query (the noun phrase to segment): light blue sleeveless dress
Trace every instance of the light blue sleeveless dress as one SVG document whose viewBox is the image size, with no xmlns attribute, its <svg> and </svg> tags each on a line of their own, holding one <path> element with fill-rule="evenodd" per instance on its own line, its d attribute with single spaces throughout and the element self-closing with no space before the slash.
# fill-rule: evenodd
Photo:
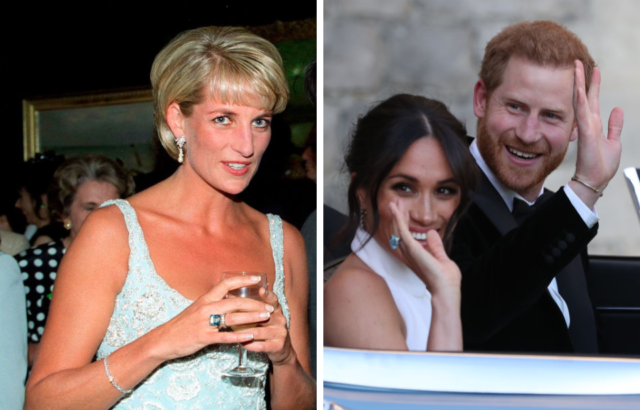
<svg viewBox="0 0 640 410">
<path fill-rule="evenodd" d="M 176 410 L 223 409 L 265 409 L 265 375 L 257 387 L 241 387 L 222 380 L 221 373 L 237 365 L 238 357 L 237 345 L 220 344 L 209 346 L 189 356 L 165 362 L 134 388 L 132 393 L 124 396 L 112 409 Z M 118 294 L 109 326 L 97 353 L 97 358 L 101 359 L 171 319 L 193 303 L 168 285 L 156 272 L 134 209 L 126 200 L 106 201 L 102 206 L 114 204 L 122 211 L 129 234 L 129 270 L 122 291 Z M 283 250 L 283 238 L 282 221 L 278 216 L 267 215 L 269 221 L 270 239 L 276 270 L 276 278 L 272 289 L 277 296 L 289 326 L 289 311 L 284 289 Z M 267 355 L 263 353 L 248 352 L 248 364 L 252 367 L 267 372 L 269 364 Z"/>
</svg>

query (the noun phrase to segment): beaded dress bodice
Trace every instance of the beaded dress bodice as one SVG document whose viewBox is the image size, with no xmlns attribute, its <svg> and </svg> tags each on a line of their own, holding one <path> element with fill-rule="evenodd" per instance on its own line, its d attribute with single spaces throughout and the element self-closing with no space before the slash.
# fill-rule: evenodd
<svg viewBox="0 0 640 410">
<path fill-rule="evenodd" d="M 238 360 L 237 345 L 218 344 L 209 346 L 189 356 L 165 362 L 134 388 L 132 393 L 124 396 L 112 409 L 179 410 L 220 409 L 265 409 L 265 375 L 256 387 L 244 387 L 222 379 L 222 373 L 236 365 Z M 149 254 L 148 248 L 134 210 L 126 200 L 107 201 L 103 206 L 114 204 L 122 211 L 129 234 L 129 270 L 122 291 L 118 294 L 109 326 L 97 353 L 97 358 L 101 359 L 176 316 L 193 302 L 169 286 L 157 273 Z M 288 324 L 289 320 L 289 311 L 286 297 L 284 293 L 283 240 L 282 221 L 278 216 L 267 215 L 269 220 L 270 240 L 276 271 L 276 278 L 272 289 L 278 297 Z M 251 367 L 267 371 L 269 364 L 267 355 L 263 353 L 247 352 L 248 363 Z"/>
</svg>

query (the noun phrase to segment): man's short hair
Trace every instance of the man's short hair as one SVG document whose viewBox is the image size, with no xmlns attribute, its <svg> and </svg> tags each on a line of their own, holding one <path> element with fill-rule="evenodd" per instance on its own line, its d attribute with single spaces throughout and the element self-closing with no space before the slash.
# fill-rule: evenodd
<svg viewBox="0 0 640 410">
<path fill-rule="evenodd" d="M 501 85 L 508 62 L 512 56 L 520 57 L 542 66 L 559 67 L 572 67 L 575 60 L 580 60 L 584 65 L 586 89 L 588 91 L 595 62 L 589 53 L 587 48 L 576 35 L 563 26 L 551 21 L 536 21 L 532 22 L 522 22 L 506 27 L 487 44 L 480 72 L 480 78 L 484 83 L 488 95 Z"/>
</svg>

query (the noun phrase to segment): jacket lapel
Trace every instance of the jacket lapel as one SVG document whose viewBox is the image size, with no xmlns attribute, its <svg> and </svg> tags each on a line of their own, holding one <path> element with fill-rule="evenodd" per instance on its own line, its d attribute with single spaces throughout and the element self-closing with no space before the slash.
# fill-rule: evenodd
<svg viewBox="0 0 640 410">
<path fill-rule="evenodd" d="M 484 173 L 482 173 L 481 180 L 474 199 L 475 204 L 481 209 L 500 233 L 502 236 L 518 226 L 507 206 L 498 192 L 493 186 Z"/>
</svg>

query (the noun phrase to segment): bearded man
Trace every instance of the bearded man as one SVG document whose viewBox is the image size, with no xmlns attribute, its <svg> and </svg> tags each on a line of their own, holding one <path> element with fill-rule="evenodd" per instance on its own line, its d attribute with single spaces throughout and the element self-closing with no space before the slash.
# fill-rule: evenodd
<svg viewBox="0 0 640 410">
<path fill-rule="evenodd" d="M 474 112 L 478 119 L 478 134 L 470 149 L 484 175 L 473 204 L 456 228 L 452 256 L 462 270 L 462 318 L 465 350 L 527 352 L 565 352 L 598 353 L 594 315 L 585 280 L 586 246 L 596 234 L 598 218 L 594 206 L 618 168 L 621 151 L 620 138 L 624 113 L 617 107 L 610 115 L 607 134 L 603 133 L 599 110 L 600 73 L 586 47 L 577 36 L 558 24 L 546 21 L 520 23 L 506 28 L 488 43 L 474 94 Z M 575 175 L 555 195 L 543 188 L 545 178 L 563 161 L 569 142 L 577 139 L 578 148 Z"/>
</svg>

